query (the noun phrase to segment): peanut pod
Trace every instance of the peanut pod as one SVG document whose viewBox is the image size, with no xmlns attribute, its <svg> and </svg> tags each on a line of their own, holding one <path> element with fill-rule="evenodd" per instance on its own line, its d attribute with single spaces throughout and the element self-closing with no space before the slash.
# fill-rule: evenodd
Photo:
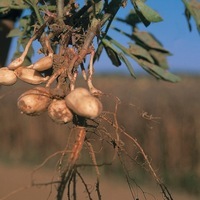
<svg viewBox="0 0 200 200">
<path fill-rule="evenodd" d="M 39 115 L 47 109 L 51 101 L 50 95 L 48 89 L 43 87 L 36 87 L 34 88 L 29 90 L 22 94 L 18 99 L 17 105 L 21 112 L 26 114 L 29 115 L 36 116 L 34 115 Z"/>
<path fill-rule="evenodd" d="M 8 66 L 9 69 L 14 70 L 21 66 L 22 65 L 24 61 L 24 57 L 19 56 L 21 57 L 17 58 L 11 62 Z"/>
<path fill-rule="evenodd" d="M 73 114 L 72 113 L 66 105 L 65 100 L 63 99 L 60 100 L 54 99 L 51 103 L 48 108 L 48 114 L 51 119 L 56 122 L 62 124 L 67 123 L 71 121 L 72 121 L 73 117 Z"/>
<path fill-rule="evenodd" d="M 76 89 L 69 93 L 65 98 L 66 105 L 76 114 L 80 116 L 85 117 L 91 119 L 93 119 L 97 117 L 101 114 L 102 110 L 102 103 L 95 97 L 90 94 L 89 91 L 83 88 L 76 88 Z"/>
<path fill-rule="evenodd" d="M 17 77 L 13 71 L 8 69 L 7 67 L 3 67 L 1 68 L 0 69 L 0 85 L 8 85 L 6 86 L 13 85 L 15 82 L 16 84 L 17 78 Z"/>
<path fill-rule="evenodd" d="M 15 70 L 15 72 L 16 76 L 23 81 L 31 84 L 40 84 L 47 81 L 49 78 L 49 76 L 45 77 L 43 77 L 40 73 L 33 69 L 31 69 L 24 67 L 20 67 Z"/>
<path fill-rule="evenodd" d="M 53 63 L 53 57 L 51 56 L 48 56 L 44 57 L 40 59 L 36 62 L 33 64 L 32 68 L 38 71 L 43 71 L 51 68 Z"/>
</svg>

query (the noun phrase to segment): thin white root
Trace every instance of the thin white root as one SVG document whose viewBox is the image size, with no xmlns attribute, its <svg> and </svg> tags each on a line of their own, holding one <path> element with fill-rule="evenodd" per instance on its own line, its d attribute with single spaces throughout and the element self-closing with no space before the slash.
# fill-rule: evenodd
<svg viewBox="0 0 200 200">
<path fill-rule="evenodd" d="M 88 77 L 87 81 L 88 87 L 91 93 L 98 96 L 99 95 L 103 94 L 102 93 L 101 91 L 95 88 L 92 82 L 92 77 L 94 70 L 93 62 L 94 58 L 95 52 L 93 49 L 91 53 L 90 61 L 88 69 Z"/>
<path fill-rule="evenodd" d="M 26 56 L 31 45 L 34 40 L 36 39 L 37 35 L 35 35 L 31 38 L 30 39 L 25 48 L 23 53 L 22 54 L 19 58 L 17 58 L 11 62 L 8 66 L 8 68 L 12 70 L 16 69 L 22 65 Z"/>
</svg>

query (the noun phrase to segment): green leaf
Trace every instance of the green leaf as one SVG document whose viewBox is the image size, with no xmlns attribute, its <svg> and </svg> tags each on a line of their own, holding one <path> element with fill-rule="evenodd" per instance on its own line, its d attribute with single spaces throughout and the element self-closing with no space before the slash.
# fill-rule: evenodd
<svg viewBox="0 0 200 200">
<path fill-rule="evenodd" d="M 185 5 L 186 9 L 185 13 L 187 21 L 188 21 L 189 29 L 191 28 L 190 21 L 190 16 L 192 16 L 194 18 L 196 25 L 197 28 L 200 33 L 200 11 L 199 6 L 200 8 L 200 2 L 199 2 L 196 0 L 189 1 L 187 0 L 182 0 L 182 1 Z"/>
<path fill-rule="evenodd" d="M 190 22 L 191 16 L 191 15 L 188 9 L 186 7 L 185 12 L 185 14 L 188 25 L 189 31 L 192 31 L 192 27 Z"/>
<path fill-rule="evenodd" d="M 147 60 L 152 63 L 154 63 L 154 61 L 148 51 L 142 47 L 138 45 L 134 44 L 129 43 L 131 44 L 129 44 L 129 49 L 127 50 L 131 53 L 129 54 L 132 54 L 138 58 L 146 59 Z"/>
<path fill-rule="evenodd" d="M 136 30 L 136 31 L 133 32 L 133 35 L 134 39 L 138 40 L 138 42 L 142 47 L 143 45 L 149 48 L 158 50 L 163 52 L 171 54 L 165 49 L 164 49 L 162 45 L 154 36 L 147 32 L 141 31 L 141 32 Z"/>
<path fill-rule="evenodd" d="M 21 18 L 20 18 L 19 22 L 19 26 L 23 33 L 23 35 L 26 35 L 31 34 L 31 30 L 33 30 L 33 27 L 31 23 L 31 16 L 29 15 L 25 16 Z"/>
<path fill-rule="evenodd" d="M 127 24 L 131 26 L 132 26 L 133 30 L 135 28 L 137 24 L 141 22 L 141 21 L 134 10 L 131 10 L 129 14 L 127 15 L 125 19 L 123 18 L 118 18 L 118 16 L 115 20 L 126 23 Z"/>
<path fill-rule="evenodd" d="M 11 3 L 11 1 L 9 0 L 5 1 L 0 1 L 0 8 L 9 7 L 10 7 Z"/>
<path fill-rule="evenodd" d="M 163 53 L 163 52 L 152 49 L 150 49 L 149 52 L 150 54 L 153 58 L 155 62 L 155 64 L 164 69 L 168 69 L 169 68 L 167 60 L 167 59 L 166 57 L 170 54 Z"/>
<path fill-rule="evenodd" d="M 101 42 L 98 46 L 98 47 L 95 53 L 94 61 L 99 60 L 103 50 L 103 43 Z"/>
<path fill-rule="evenodd" d="M 139 18 L 143 23 L 146 27 L 150 25 L 150 20 L 149 22 L 138 8 L 139 7 L 135 6 L 136 13 Z"/>
<path fill-rule="evenodd" d="M 110 59 L 113 65 L 117 66 L 118 68 L 121 64 L 121 62 L 119 58 L 117 53 L 115 52 L 117 51 L 115 51 L 111 48 L 110 47 L 105 45 L 104 47 L 108 56 Z"/>
<path fill-rule="evenodd" d="M 103 1 L 99 0 L 99 2 L 95 3 L 93 9 L 94 7 L 94 10 L 95 16 L 100 14 L 102 12 L 103 6 Z"/>
<path fill-rule="evenodd" d="M 129 71 L 129 72 L 131 75 L 132 76 L 135 78 L 136 78 L 133 68 L 131 64 L 124 54 L 122 52 L 118 54 L 118 55 L 123 62 L 124 62 L 126 66 Z"/>
<path fill-rule="evenodd" d="M 8 11 L 10 11 L 10 7 L 11 3 L 9 0 L 7 1 L 0 1 L 0 17 L 2 13 L 3 14 L 10 12 Z"/>
<path fill-rule="evenodd" d="M 0 7 L 0 14 L 2 13 L 3 14 L 7 13 L 11 10 L 10 9 L 9 7 Z M 1 16 L 2 15 L 0 15 L 0 16 Z"/>
<path fill-rule="evenodd" d="M 106 39 L 102 39 L 102 43 L 107 46 L 111 48 L 116 54 L 118 59 L 119 59 L 123 62 L 124 62 L 129 71 L 131 75 L 131 76 L 135 77 L 135 74 L 131 64 L 123 53 L 124 52 L 120 52 L 113 47 L 112 44 L 116 43 L 115 42 L 115 40 L 114 40 L 108 36 L 106 36 Z"/>
<path fill-rule="evenodd" d="M 171 73 L 166 70 L 161 68 L 161 67 L 147 61 L 143 59 L 139 59 L 128 51 L 130 50 L 123 46 L 115 40 L 108 36 L 106 36 L 106 39 L 110 41 L 113 44 L 123 51 L 125 54 L 129 56 L 133 59 L 145 70 L 149 73 L 153 75 L 154 77 L 168 81 L 172 82 L 176 82 L 180 81 L 180 78 L 177 76 Z"/>
<path fill-rule="evenodd" d="M 30 16 L 23 16 L 25 17 L 20 18 L 19 23 L 21 28 L 22 27 L 24 29 L 26 27 L 30 24 Z"/>
<path fill-rule="evenodd" d="M 159 22 L 163 20 L 161 16 L 154 10 L 146 5 L 143 1 L 139 0 L 136 0 L 135 3 L 139 11 L 141 12 L 145 19 L 149 21 L 150 22 Z"/>
<path fill-rule="evenodd" d="M 108 40 L 102 39 L 102 42 L 107 54 L 111 61 L 113 65 L 117 66 L 117 67 L 121 65 L 121 64 L 120 60 L 118 56 L 119 52 L 112 46 Z"/>
<path fill-rule="evenodd" d="M 16 5 L 19 6 L 23 6 L 24 4 L 24 0 L 14 0 L 16 1 L 11 0 L 12 4 L 16 6 Z"/>
<path fill-rule="evenodd" d="M 9 32 L 7 36 L 8 38 L 13 37 L 18 37 L 22 36 L 22 31 L 17 28 L 12 29 L 10 32 Z"/>
<path fill-rule="evenodd" d="M 136 13 L 145 26 L 150 26 L 148 25 L 152 22 L 159 22 L 163 20 L 161 16 L 154 10 L 146 5 L 143 0 L 131 0 L 132 3 L 136 12 Z"/>
<path fill-rule="evenodd" d="M 180 81 L 180 77 L 177 76 L 171 73 L 170 72 L 163 69 L 156 65 L 143 60 L 144 61 L 139 62 L 140 65 L 146 70 L 151 73 L 152 72 L 156 74 L 159 78 L 164 80 L 166 81 L 175 82 L 173 83 L 178 82 Z"/>
<path fill-rule="evenodd" d="M 27 6 L 25 6 L 24 1 L 25 0 L 0 0 L 0 13 L 4 13 L 3 14 L 7 13 L 12 9 L 17 9 L 21 10 L 27 8 Z"/>
</svg>

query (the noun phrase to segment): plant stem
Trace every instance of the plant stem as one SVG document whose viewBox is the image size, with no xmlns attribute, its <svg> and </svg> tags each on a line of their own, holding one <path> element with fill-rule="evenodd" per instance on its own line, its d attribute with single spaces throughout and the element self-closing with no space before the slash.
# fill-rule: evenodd
<svg viewBox="0 0 200 200">
<path fill-rule="evenodd" d="M 41 17 L 40 12 L 39 14 L 39 10 L 36 4 L 33 6 L 33 8 L 34 10 L 37 18 L 39 22 L 40 25 L 43 25 L 43 21 L 44 22 L 42 18 Z"/>
<path fill-rule="evenodd" d="M 100 29 L 101 23 L 101 21 L 95 18 L 93 18 L 91 23 L 91 27 L 90 27 L 86 36 L 86 38 L 82 48 L 79 54 L 79 58 L 76 63 L 76 66 L 78 66 L 89 52 L 88 52 L 90 45 L 91 45 L 94 38 L 97 34 L 98 33 L 98 29 Z"/>
<path fill-rule="evenodd" d="M 56 1 L 57 5 L 57 12 L 58 18 L 62 18 L 63 16 L 64 4 L 64 0 L 58 0 Z"/>
<path fill-rule="evenodd" d="M 40 25 L 42 26 L 44 22 L 39 12 L 39 9 L 37 8 L 39 8 L 35 2 L 31 2 L 30 0 L 23 0 L 32 7 L 35 13 Z"/>
</svg>

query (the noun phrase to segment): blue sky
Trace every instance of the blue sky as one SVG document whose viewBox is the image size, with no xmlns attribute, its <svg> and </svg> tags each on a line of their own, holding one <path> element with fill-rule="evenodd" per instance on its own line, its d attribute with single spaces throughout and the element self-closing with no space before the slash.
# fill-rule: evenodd
<svg viewBox="0 0 200 200">
<path fill-rule="evenodd" d="M 191 21 L 192 25 L 192 32 L 189 32 L 188 26 L 185 18 L 184 11 L 184 6 L 181 0 L 169 0 L 165 1 L 151 0 L 147 0 L 147 4 L 161 15 L 164 21 L 157 23 L 153 23 L 146 27 L 142 24 L 139 26 L 140 30 L 147 31 L 155 35 L 157 39 L 161 42 L 166 49 L 170 51 L 173 55 L 168 57 L 168 62 L 170 66 L 170 71 L 176 73 L 200 73 L 200 35 L 196 29 L 195 25 L 194 20 Z M 95 64 L 95 72 L 105 73 L 109 72 L 110 73 L 114 72 L 117 73 L 128 73 L 127 68 L 123 65 L 118 68 L 114 67 L 107 56 L 104 53 L 101 58 L 100 61 Z M 129 39 L 125 37 L 120 37 L 122 36 L 114 31 L 110 31 L 109 34 L 112 37 L 123 44 L 128 46 Z M 128 14 L 129 10 L 133 8 L 131 4 L 129 3 L 126 8 L 121 8 L 118 14 L 119 17 L 123 17 Z M 130 27 L 125 25 L 121 23 L 115 23 L 115 25 L 130 33 Z M 136 73 L 142 71 L 140 67 L 134 61 L 133 63 Z M 13 43 L 12 48 L 10 52 L 10 58 L 15 48 L 16 39 Z M 37 55 L 33 57 L 33 62 L 38 59 Z"/>
</svg>

